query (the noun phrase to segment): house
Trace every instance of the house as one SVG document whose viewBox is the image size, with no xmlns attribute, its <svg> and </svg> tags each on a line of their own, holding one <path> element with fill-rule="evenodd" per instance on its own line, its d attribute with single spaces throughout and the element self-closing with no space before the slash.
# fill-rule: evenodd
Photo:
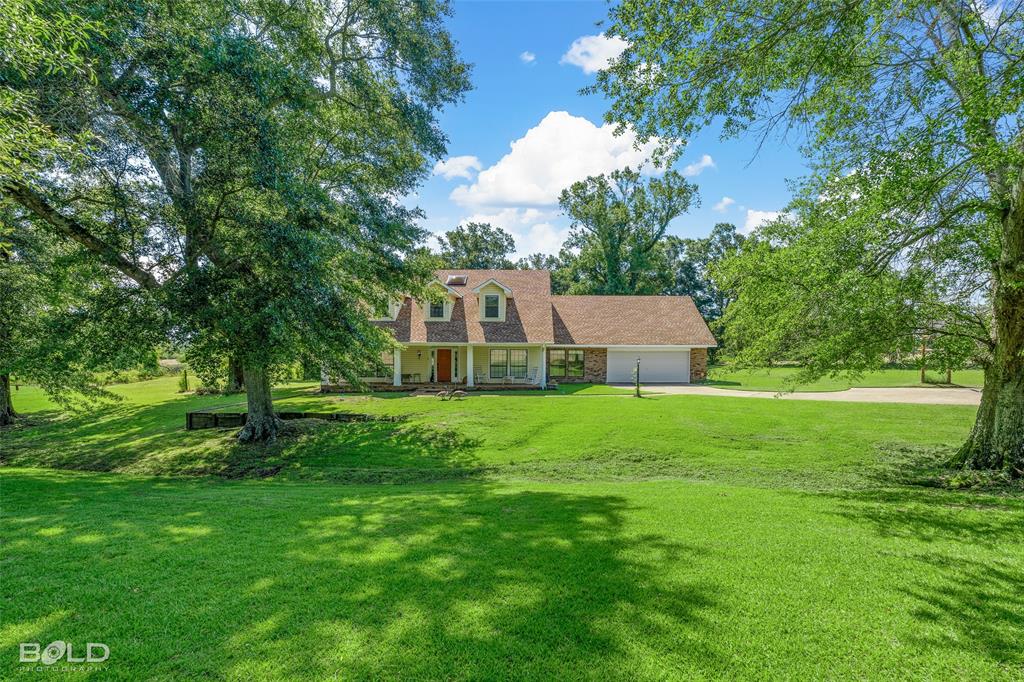
<svg viewBox="0 0 1024 682">
<path fill-rule="evenodd" d="M 385 358 L 390 376 L 367 378 L 369 382 L 387 383 L 395 387 L 434 383 L 458 383 L 469 387 L 491 385 L 543 387 L 552 382 L 631 383 L 638 358 L 643 383 L 688 383 L 705 379 L 708 349 L 717 344 L 690 296 L 663 296 L 552 295 L 548 270 L 437 270 L 433 295 L 422 301 L 409 298 L 395 302 L 373 322 L 391 331 L 403 350 Z M 335 388 L 325 379 L 325 390 Z"/>
</svg>

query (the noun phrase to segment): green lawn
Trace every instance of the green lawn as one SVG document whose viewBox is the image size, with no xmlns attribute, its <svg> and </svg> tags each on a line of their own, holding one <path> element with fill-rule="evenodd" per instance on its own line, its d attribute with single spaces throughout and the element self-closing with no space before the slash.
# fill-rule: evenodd
<svg viewBox="0 0 1024 682">
<path fill-rule="evenodd" d="M 1024 495 L 1010 491 L 979 493 L 913 485 L 967 433 L 974 410 L 955 406 L 904 406 L 679 396 L 478 395 L 450 403 L 431 398 L 318 396 L 307 383 L 281 389 L 280 407 L 356 411 L 395 417 L 398 421 L 313 426 L 267 449 L 232 447 L 229 432 L 182 430 L 184 409 L 239 402 L 237 397 L 179 397 L 167 378 L 119 387 L 124 403 L 62 417 L 26 388 L 17 398 L 34 423 L 3 433 L 0 677 L 18 676 L 17 645 L 24 641 L 105 642 L 112 655 L 95 679 L 183 678 L 270 679 L 494 679 L 895 678 L 1024 679 Z"/>
<path fill-rule="evenodd" d="M 935 387 L 945 381 L 945 374 L 932 372 L 927 374 L 930 383 L 921 384 L 919 369 L 887 369 L 866 373 L 855 381 L 845 377 L 823 377 L 813 382 L 794 386 L 791 382 L 799 370 L 792 367 L 786 367 L 738 370 L 723 366 L 714 366 L 709 369 L 708 384 L 721 388 L 741 390 L 774 391 L 796 390 L 801 391 L 840 391 L 855 387 Z M 979 369 L 955 371 L 952 376 L 953 386 L 980 387 L 983 382 L 983 372 Z"/>
</svg>

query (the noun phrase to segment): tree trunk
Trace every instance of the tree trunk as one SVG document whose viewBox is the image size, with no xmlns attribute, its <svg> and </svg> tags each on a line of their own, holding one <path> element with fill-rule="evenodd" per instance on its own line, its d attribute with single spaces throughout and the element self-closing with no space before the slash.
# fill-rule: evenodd
<svg viewBox="0 0 1024 682">
<path fill-rule="evenodd" d="M 226 393 L 237 393 L 242 391 L 246 387 L 242 363 L 236 357 L 232 356 L 228 360 L 227 380 L 225 390 Z"/>
<path fill-rule="evenodd" d="M 15 418 L 18 416 L 13 407 L 10 384 L 10 377 L 7 373 L 0 375 L 0 426 L 4 426 L 12 424 Z"/>
<path fill-rule="evenodd" d="M 926 359 L 927 347 L 926 340 L 922 336 L 921 352 L 920 384 L 926 384 Z"/>
<path fill-rule="evenodd" d="M 276 438 L 281 421 L 274 415 L 269 372 L 265 366 L 251 365 L 247 363 L 243 365 L 244 380 L 247 397 L 247 416 L 246 423 L 238 434 L 238 441 L 243 442 L 273 442 Z"/>
<path fill-rule="evenodd" d="M 986 370 L 981 404 L 972 433 L 953 461 L 968 469 L 994 469 L 1004 471 L 1015 477 L 1024 477 L 1024 173 L 1022 173 L 1003 224 L 1003 253 L 994 273 L 993 312 L 996 341 L 991 365 Z"/>
</svg>

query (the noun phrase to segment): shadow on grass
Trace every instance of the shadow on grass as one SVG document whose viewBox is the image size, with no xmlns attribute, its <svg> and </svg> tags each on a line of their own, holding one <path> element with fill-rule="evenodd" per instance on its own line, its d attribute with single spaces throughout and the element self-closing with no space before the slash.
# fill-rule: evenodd
<svg viewBox="0 0 1024 682">
<path fill-rule="evenodd" d="M 980 651 L 1003 666 L 1019 667 L 1024 665 L 1024 652 L 1019 645 L 1024 633 L 1024 574 L 1019 556 L 1014 556 L 1024 532 L 1024 496 L 988 496 L 924 488 L 894 487 L 893 488 L 826 493 L 835 503 L 835 513 L 855 523 L 866 525 L 896 548 L 903 548 L 908 558 L 931 568 L 908 574 L 909 585 L 901 589 L 915 605 L 910 613 L 922 626 L 914 630 L 915 646 L 924 649 L 962 651 L 966 654 Z M 1005 548 L 1002 558 L 980 560 L 974 557 L 981 551 L 998 551 Z"/>
<path fill-rule="evenodd" d="M 497 489 L 479 482 L 419 489 L 297 486 L 284 483 L 175 483 L 18 472 L 5 486 L 6 527 L 11 549 L 5 569 L 4 590 L 20 596 L 5 607 L 5 629 L 15 641 L 86 640 L 100 636 L 112 649 L 109 671 L 121 677 L 313 678 L 370 679 L 510 678 L 565 679 L 600 672 L 604 678 L 636 677 L 638 661 L 652 660 L 652 670 L 710 671 L 724 665 L 701 641 L 719 618 L 717 596 L 691 572 L 669 579 L 662 569 L 666 564 L 699 564 L 705 549 L 625 530 L 629 504 L 619 496 Z"/>
<path fill-rule="evenodd" d="M 479 439 L 465 436 L 444 424 L 428 425 L 403 422 L 379 422 L 369 421 L 328 426 L 289 446 L 286 461 L 297 465 L 288 469 L 288 473 L 305 479 L 322 480 L 350 483 L 403 483 L 466 479 L 479 476 L 483 470 L 473 452 L 482 445 Z"/>
<path fill-rule="evenodd" d="M 214 475 L 229 478 L 261 478 L 277 474 L 286 468 L 303 476 L 355 482 L 403 482 L 470 478 L 478 472 L 472 452 L 480 443 L 444 425 L 405 424 L 403 416 L 391 417 L 389 421 L 340 423 L 315 420 L 287 421 L 277 442 L 270 445 L 239 445 L 234 438 L 237 428 L 184 430 L 185 411 L 201 409 L 237 411 L 240 405 L 244 408 L 244 396 L 175 396 L 149 404 L 115 403 L 85 411 L 62 413 L 36 413 L 24 426 L 6 433 L 0 464 L 7 465 L 168 476 Z M 274 392 L 277 403 L 285 409 L 313 395 L 307 387 L 286 387 Z"/>
</svg>

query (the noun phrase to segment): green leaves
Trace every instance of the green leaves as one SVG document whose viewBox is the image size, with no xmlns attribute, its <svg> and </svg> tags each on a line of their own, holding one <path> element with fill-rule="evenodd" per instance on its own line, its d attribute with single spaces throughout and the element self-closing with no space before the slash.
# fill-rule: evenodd
<svg viewBox="0 0 1024 682">
<path fill-rule="evenodd" d="M 724 316 L 735 359 L 753 364 L 792 359 L 806 364 L 809 373 L 870 368 L 908 347 L 914 337 L 939 329 L 987 354 L 994 343 L 986 309 L 1013 235 L 1024 232 L 1024 221 L 1009 219 L 1016 201 L 1010 189 L 1024 169 L 1024 111 L 1024 17 L 1015 3 L 990 9 L 924 0 L 908 3 L 874 0 L 851 4 L 764 0 L 675 2 L 627 0 L 612 9 L 609 32 L 630 42 L 630 50 L 599 75 L 595 89 L 612 98 L 608 119 L 637 130 L 642 138 L 659 135 L 667 152 L 707 125 L 720 125 L 726 137 L 752 133 L 751 145 L 769 135 L 796 135 L 814 168 L 811 176 L 799 182 L 787 219 L 764 229 L 716 271 L 718 286 L 736 291 L 737 299 Z"/>
<path fill-rule="evenodd" d="M 607 175 L 593 176 L 575 183 L 560 194 L 560 205 L 572 221 L 567 247 L 580 250 L 572 263 L 574 284 L 570 286 L 570 293 L 615 294 L 657 293 L 670 286 L 665 247 L 663 238 L 671 221 L 699 203 L 696 187 L 674 171 L 666 171 L 661 178 L 643 179 L 639 172 L 626 168 Z"/>
<path fill-rule="evenodd" d="M 439 237 L 440 255 L 444 268 L 491 269 L 509 269 L 514 266 L 508 257 L 515 251 L 515 243 L 513 237 L 505 231 L 486 223 L 471 222 L 447 232 L 444 237 Z"/>
<path fill-rule="evenodd" d="M 105 0 L 78 4 L 80 15 L 103 23 L 104 32 L 87 35 L 79 50 L 92 75 L 76 70 L 36 72 L 14 84 L 17 103 L 60 143 L 21 179 L 23 193 L 0 187 L 21 203 L 21 218 L 84 246 L 112 284 L 129 294 L 145 287 L 171 322 L 165 328 L 179 346 L 191 346 L 216 362 L 230 354 L 254 368 L 294 363 L 297 358 L 344 373 L 391 346 L 386 335 L 366 321 L 368 309 L 421 286 L 425 270 L 411 258 L 424 233 L 414 224 L 420 215 L 397 201 L 421 180 L 446 143 L 434 119 L 441 107 L 457 100 L 468 86 L 467 67 L 460 62 L 443 24 L 449 7 L 444 2 L 423 1 L 244 0 L 172 3 L 149 1 Z M 144 316 L 138 330 L 154 329 Z"/>
</svg>

